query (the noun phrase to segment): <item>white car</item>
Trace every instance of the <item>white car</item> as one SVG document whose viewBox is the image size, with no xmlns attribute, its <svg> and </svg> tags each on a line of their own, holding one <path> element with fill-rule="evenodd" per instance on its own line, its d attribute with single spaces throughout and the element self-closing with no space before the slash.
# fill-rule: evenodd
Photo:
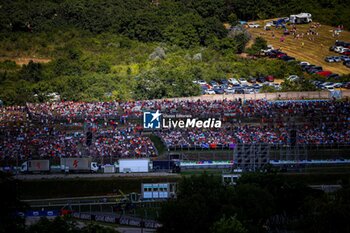
<svg viewBox="0 0 350 233">
<path fill-rule="evenodd" d="M 244 93 L 247 94 L 254 94 L 258 92 L 259 91 L 255 92 L 255 90 L 251 88 L 246 88 L 248 89 L 244 89 Z"/>
<path fill-rule="evenodd" d="M 332 58 L 335 60 L 333 61 L 337 62 L 341 62 L 342 61 L 340 57 L 336 56 Z"/>
<path fill-rule="evenodd" d="M 261 52 L 265 54 L 271 52 L 269 51 L 274 50 L 274 47 L 271 45 L 267 45 L 267 48 L 265 49 L 261 49 Z"/>
<path fill-rule="evenodd" d="M 248 24 L 248 27 L 251 28 L 258 28 L 261 26 L 259 24 L 255 23 L 252 23 Z"/>
<path fill-rule="evenodd" d="M 243 85 L 248 85 L 248 83 L 246 79 L 245 78 L 241 78 L 237 81 L 241 82 L 239 83 Z"/>
<path fill-rule="evenodd" d="M 322 89 L 324 89 L 333 88 L 334 90 L 334 86 L 335 84 L 331 82 L 326 82 L 321 85 Z"/>
<path fill-rule="evenodd" d="M 207 85 L 207 82 L 203 80 L 198 80 L 197 83 L 201 85 Z"/>
<path fill-rule="evenodd" d="M 231 79 L 228 79 L 228 82 L 233 85 L 236 85 L 240 83 L 236 80 L 238 79 L 233 78 L 229 78 Z"/>
<path fill-rule="evenodd" d="M 325 89 L 331 92 L 335 91 L 334 87 L 325 87 Z"/>
<path fill-rule="evenodd" d="M 203 92 L 206 94 L 213 95 L 214 94 L 215 95 L 216 94 L 214 90 L 210 89 L 208 89 Z"/>
<path fill-rule="evenodd" d="M 229 87 L 225 89 L 224 90 L 225 93 L 234 94 L 235 93 L 235 89 L 234 89 L 230 87 Z"/>
<path fill-rule="evenodd" d="M 334 52 L 340 53 L 340 52 L 345 50 L 343 49 L 347 49 L 341 46 L 338 46 L 334 48 Z"/>
<path fill-rule="evenodd" d="M 309 65 L 311 64 L 308 62 L 302 61 L 301 63 L 300 61 L 300 66 L 304 66 Z"/>
<path fill-rule="evenodd" d="M 291 75 L 286 79 L 292 82 L 294 82 L 300 79 L 300 77 L 296 75 Z"/>
<path fill-rule="evenodd" d="M 276 90 L 281 90 L 282 88 L 280 84 L 276 83 L 274 83 L 273 86 Z"/>
<path fill-rule="evenodd" d="M 343 47 L 339 49 L 339 53 L 343 53 L 349 51 L 349 50 L 350 49 L 346 48 Z"/>
<path fill-rule="evenodd" d="M 341 88 L 343 84 L 341 83 L 336 83 L 332 86 L 334 86 L 334 88 Z"/>
</svg>

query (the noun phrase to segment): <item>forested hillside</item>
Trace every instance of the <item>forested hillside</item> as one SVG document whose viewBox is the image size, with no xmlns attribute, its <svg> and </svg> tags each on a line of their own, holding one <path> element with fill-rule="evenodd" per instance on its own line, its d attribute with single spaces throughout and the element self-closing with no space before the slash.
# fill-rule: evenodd
<svg viewBox="0 0 350 233">
<path fill-rule="evenodd" d="M 239 20 L 249 20 L 281 16 L 306 11 L 314 14 L 314 19 L 332 25 L 343 24 L 346 28 L 350 27 L 349 4 L 341 1 L 308 1 L 302 2 L 295 0 L 288 1 L 196 0 L 189 1 L 185 0 L 173 1 L 130 0 L 126 1 L 112 0 L 74 0 L 70 1 L 50 0 L 27 1 L 23 0 L 6 0 L 0 2 L 0 99 L 6 104 L 22 104 L 27 101 L 46 101 L 48 93 L 58 92 L 64 100 L 85 100 L 83 101 L 145 99 L 199 95 L 200 89 L 191 82 L 198 79 L 211 80 L 218 80 L 231 77 L 244 77 L 264 75 L 273 75 L 280 79 L 292 74 L 297 74 L 301 71 L 294 65 L 275 60 L 261 59 L 248 61 L 239 57 L 250 37 L 249 33 L 243 30 L 238 33 L 230 34 L 223 26 L 226 21 L 234 25 Z M 21 67 L 13 61 L 17 59 L 31 60 L 30 59 L 46 62 L 44 63 L 31 62 Z M 297 85 L 296 90 L 309 89 Z"/>
<path fill-rule="evenodd" d="M 280 17 L 303 12 L 311 12 L 315 20 L 330 25 L 343 25 L 350 29 L 350 0 L 292 0 L 288 1 L 274 0 L 251 1 L 241 0 L 160 0 L 156 1 L 146 0 L 130 0 L 126 1 L 118 0 L 40 0 L 36 1 L 16 0 L 4 0 L 0 8 L 0 24 L 1 31 L 27 31 L 38 32 L 49 31 L 55 28 L 62 28 L 73 27 L 90 31 L 96 33 L 107 32 L 118 33 L 142 41 L 166 41 L 180 43 L 186 38 L 184 46 L 188 46 L 197 44 L 206 45 L 210 43 L 212 37 L 225 38 L 225 32 L 221 23 L 237 18 L 243 20 L 250 20 Z"/>
</svg>

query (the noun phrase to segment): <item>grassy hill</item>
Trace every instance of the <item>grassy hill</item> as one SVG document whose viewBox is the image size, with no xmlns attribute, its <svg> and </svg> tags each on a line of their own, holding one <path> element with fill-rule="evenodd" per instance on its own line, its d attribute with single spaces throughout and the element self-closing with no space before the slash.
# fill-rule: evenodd
<svg viewBox="0 0 350 233">
<path fill-rule="evenodd" d="M 280 48 L 289 55 L 295 57 L 299 60 L 309 62 L 316 65 L 321 65 L 324 69 L 340 74 L 350 74 L 350 69 L 346 67 L 341 63 L 328 63 L 324 61 L 325 56 L 334 55 L 340 55 L 329 51 L 329 47 L 333 45 L 336 40 L 350 41 L 350 31 L 344 31 L 340 33 L 339 37 L 332 37 L 332 30 L 335 28 L 325 25 L 321 25 L 321 27 L 317 29 L 319 36 L 314 36 L 314 41 L 310 41 L 306 33 L 311 24 L 297 25 L 297 30 L 299 34 L 304 33 L 304 37 L 299 39 L 293 39 L 292 35 L 285 36 L 284 42 L 280 42 L 280 39 L 283 34 L 283 29 L 277 29 L 272 26 L 271 31 L 265 31 L 263 28 L 264 25 L 271 20 L 263 20 L 261 21 L 256 21 L 262 26 L 259 28 L 252 28 L 248 29 L 254 39 L 259 36 L 267 40 L 268 44 L 272 44 L 274 48 Z M 286 25 L 288 29 L 291 29 L 291 26 Z M 275 38 L 272 37 L 272 31 L 275 35 Z M 302 42 L 304 42 L 304 46 L 302 46 Z"/>
</svg>

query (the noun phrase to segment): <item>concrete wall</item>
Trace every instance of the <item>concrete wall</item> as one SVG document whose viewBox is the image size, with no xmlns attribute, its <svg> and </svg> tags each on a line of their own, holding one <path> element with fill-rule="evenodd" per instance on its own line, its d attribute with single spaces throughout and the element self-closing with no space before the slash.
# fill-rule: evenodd
<svg viewBox="0 0 350 233">
<path fill-rule="evenodd" d="M 254 100 L 258 99 L 275 100 L 281 99 L 282 100 L 305 99 L 331 99 L 332 97 L 330 91 L 316 91 L 312 92 L 286 92 L 268 93 L 246 94 L 233 94 L 211 95 L 207 95 L 192 97 L 169 98 L 165 100 L 179 100 L 177 101 L 186 100 L 193 100 L 191 101 L 200 100 L 205 100 L 210 101 L 227 99 L 228 100 L 232 100 L 240 98 L 243 99 L 250 100 L 250 99 Z M 341 95 L 344 99 L 344 97 L 350 97 L 350 90 L 341 91 Z M 164 100 L 163 98 L 158 101 Z"/>
</svg>

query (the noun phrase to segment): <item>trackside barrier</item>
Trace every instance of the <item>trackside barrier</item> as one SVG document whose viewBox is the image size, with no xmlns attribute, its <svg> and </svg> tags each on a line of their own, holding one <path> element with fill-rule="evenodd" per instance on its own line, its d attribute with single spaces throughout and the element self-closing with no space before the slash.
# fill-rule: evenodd
<svg viewBox="0 0 350 233">
<path fill-rule="evenodd" d="M 72 216 L 75 218 L 79 219 L 95 221 L 125 225 L 137 227 L 142 227 L 154 229 L 161 227 L 161 224 L 153 220 L 149 220 L 135 217 L 124 216 L 118 215 L 112 215 L 96 214 L 84 213 L 74 212 Z"/>
</svg>

